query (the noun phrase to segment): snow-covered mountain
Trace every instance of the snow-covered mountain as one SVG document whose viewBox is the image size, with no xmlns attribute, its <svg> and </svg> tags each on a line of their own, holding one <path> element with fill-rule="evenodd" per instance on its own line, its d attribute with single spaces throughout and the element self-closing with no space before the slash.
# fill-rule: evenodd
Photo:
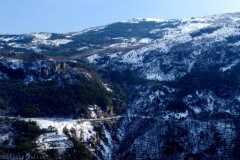
<svg viewBox="0 0 240 160">
<path fill-rule="evenodd" d="M 107 78 L 116 82 L 120 82 L 125 86 L 129 96 L 129 104 L 126 113 L 126 118 L 119 124 L 119 128 L 116 134 L 119 140 L 116 144 L 117 148 L 114 155 L 120 159 L 128 158 L 139 159 L 207 159 L 223 157 L 226 159 L 231 159 L 239 156 L 239 120 L 239 111 L 240 107 L 239 94 L 240 85 L 239 81 L 240 75 L 239 53 L 240 29 L 240 13 L 228 14 L 179 20 L 160 20 L 149 21 L 145 19 L 135 19 L 124 23 L 131 25 L 137 25 L 141 26 L 145 23 L 155 28 L 148 29 L 147 26 L 145 34 L 141 37 L 131 37 L 128 48 L 127 44 L 123 42 L 117 43 L 112 47 L 121 48 L 119 51 L 107 51 L 104 53 L 94 54 L 87 57 L 87 60 L 91 63 L 99 66 L 99 70 L 104 70 L 103 75 Z M 124 47 L 129 49 L 124 50 Z"/>
<path fill-rule="evenodd" d="M 105 144 L 99 143 L 100 148 L 93 153 L 98 159 L 231 159 L 237 159 L 240 155 L 239 131 L 240 91 L 240 13 L 230 13 L 228 14 L 216 15 L 199 18 L 165 20 L 153 18 L 139 18 L 88 29 L 82 31 L 65 34 L 47 33 L 35 33 L 24 35 L 0 35 L 0 52 L 4 58 L 0 59 L 0 64 L 13 70 L 20 69 L 25 65 L 30 69 L 33 65 L 41 68 L 41 64 L 57 65 L 50 58 L 64 59 L 70 67 L 77 61 L 84 61 L 91 66 L 93 71 L 104 80 L 113 84 L 117 84 L 125 90 L 128 98 L 126 110 L 115 114 L 121 114 L 122 118 L 116 123 L 109 125 L 104 125 Z M 44 55 L 46 59 L 35 65 L 37 60 L 26 65 L 22 56 L 34 52 L 38 55 Z M 9 77 L 0 69 L 0 78 Z M 75 67 L 74 71 L 79 70 Z M 24 78 L 25 83 L 28 79 Z"/>
</svg>

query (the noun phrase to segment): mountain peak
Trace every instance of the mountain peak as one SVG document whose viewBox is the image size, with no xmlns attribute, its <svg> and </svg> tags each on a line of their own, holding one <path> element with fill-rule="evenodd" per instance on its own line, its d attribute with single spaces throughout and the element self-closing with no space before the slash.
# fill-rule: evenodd
<svg viewBox="0 0 240 160">
<path fill-rule="evenodd" d="M 126 21 L 122 21 L 122 23 L 132 23 L 147 22 L 154 22 L 158 23 L 162 22 L 166 22 L 167 20 L 156 18 L 132 18 L 134 19 L 130 19 Z"/>
</svg>

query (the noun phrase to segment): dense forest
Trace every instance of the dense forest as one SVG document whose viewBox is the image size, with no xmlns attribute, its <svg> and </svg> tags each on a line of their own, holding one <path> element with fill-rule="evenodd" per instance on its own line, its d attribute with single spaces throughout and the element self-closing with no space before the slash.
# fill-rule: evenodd
<svg viewBox="0 0 240 160">
<path fill-rule="evenodd" d="M 118 96 L 111 92 L 108 92 L 105 88 L 94 81 L 88 80 L 82 78 L 72 84 L 65 84 L 59 85 L 58 81 L 34 82 L 27 84 L 21 81 L 13 80 L 0 80 L 0 108 L 3 110 L 7 110 L 10 115 L 27 117 L 46 116 L 58 116 L 63 117 L 84 116 L 86 112 L 86 107 L 89 105 L 93 105 L 95 104 L 102 108 L 105 112 L 110 107 L 116 106 L 115 110 L 119 112 L 122 108 L 117 99 Z M 115 96 L 115 100 L 113 99 Z"/>
</svg>

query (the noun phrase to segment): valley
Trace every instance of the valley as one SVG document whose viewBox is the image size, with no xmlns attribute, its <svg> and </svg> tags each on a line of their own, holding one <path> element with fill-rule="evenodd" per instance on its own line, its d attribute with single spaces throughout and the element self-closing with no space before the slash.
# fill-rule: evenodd
<svg viewBox="0 0 240 160">
<path fill-rule="evenodd" d="M 240 102 L 240 12 L 185 19 L 171 19 L 167 20 L 148 18 L 138 18 L 88 29 L 82 31 L 63 34 L 41 32 L 18 35 L 0 35 L 0 105 L 1 121 L 0 130 L 2 137 L 0 143 L 2 148 L 1 153 L 7 153 L 7 149 L 17 151 L 17 147 L 28 146 L 21 154 L 40 154 L 50 159 L 57 155 L 67 156 L 71 159 L 75 157 L 84 156 L 88 159 L 180 159 L 233 159 L 240 156 L 239 130 Z M 27 141 L 23 140 L 17 141 L 21 134 L 29 136 Z M 31 131 L 23 132 L 26 128 L 21 126 L 31 126 Z M 27 133 L 38 133 L 31 135 Z"/>
</svg>

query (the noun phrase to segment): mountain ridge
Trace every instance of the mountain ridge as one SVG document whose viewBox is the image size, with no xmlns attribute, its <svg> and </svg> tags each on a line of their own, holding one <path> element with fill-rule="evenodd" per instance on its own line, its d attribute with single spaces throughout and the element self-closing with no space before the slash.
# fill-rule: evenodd
<svg viewBox="0 0 240 160">
<path fill-rule="evenodd" d="M 117 23 L 121 22 L 123 23 L 130 22 L 136 20 L 144 21 L 145 20 L 155 22 L 169 21 L 180 20 L 186 20 L 200 18 L 204 18 L 216 16 L 221 16 L 232 15 L 236 15 L 240 14 L 240 12 L 227 12 L 229 13 L 225 13 L 210 15 L 200 16 L 196 17 L 184 18 L 170 18 L 164 19 L 166 18 L 149 17 L 140 17 L 132 18 L 125 20 L 115 22 L 102 25 L 98 25 L 93 27 L 86 28 L 79 31 L 72 31 L 64 33 L 53 32 L 43 31 L 27 33 L 13 34 L 9 33 L 5 34 L 4 33 L 0 34 L 1 35 L 24 35 L 31 34 L 42 33 L 46 33 L 63 34 L 69 34 L 81 32 L 87 30 L 96 28 L 100 28 L 104 26 L 106 26 Z"/>
<path fill-rule="evenodd" d="M 30 76 L 41 74 L 33 77 L 32 82 L 23 78 L 26 82 L 26 90 L 32 83 L 36 85 L 40 82 L 48 81 L 55 84 L 48 94 L 68 93 L 80 104 L 69 107 L 74 110 L 78 107 L 77 115 L 90 117 L 116 115 L 122 117 L 119 121 L 107 124 L 103 123 L 95 126 L 101 138 L 96 138 L 97 148 L 90 148 L 97 159 L 188 159 L 233 159 L 240 156 L 239 147 L 240 123 L 239 119 L 240 111 L 240 54 L 240 13 L 225 14 L 196 18 L 167 20 L 151 19 L 135 19 L 125 22 L 119 22 L 67 34 L 47 33 L 34 33 L 26 35 L 0 35 L 0 63 L 5 69 L 0 70 L 0 79 L 7 81 L 16 78 L 12 75 L 22 69 L 20 73 L 24 73 Z M 87 106 L 81 106 L 81 96 L 73 95 L 82 89 L 87 93 L 87 103 L 82 99 Z M 65 87 L 55 90 L 63 80 L 67 80 L 66 86 L 73 84 L 72 88 Z M 94 103 L 98 103 L 96 107 L 91 100 L 91 94 L 97 92 Z M 30 112 L 33 106 L 27 106 L 25 111 Z M 84 81 L 83 85 L 74 84 L 75 80 L 80 81 L 80 84 Z M 102 97 L 101 93 L 106 93 L 106 97 Z M 6 106 L 4 100 L 0 105 Z M 93 128 L 88 122 L 88 128 Z M 15 89 L 11 87 L 13 94 Z M 24 89 L 21 93 L 27 93 Z M 52 74 L 56 77 L 51 79 Z M 80 76 L 75 79 L 74 75 Z M 88 82 L 93 85 L 87 86 Z M 64 110 L 64 104 L 61 109 Z M 122 93 L 123 89 L 126 94 Z"/>
</svg>

